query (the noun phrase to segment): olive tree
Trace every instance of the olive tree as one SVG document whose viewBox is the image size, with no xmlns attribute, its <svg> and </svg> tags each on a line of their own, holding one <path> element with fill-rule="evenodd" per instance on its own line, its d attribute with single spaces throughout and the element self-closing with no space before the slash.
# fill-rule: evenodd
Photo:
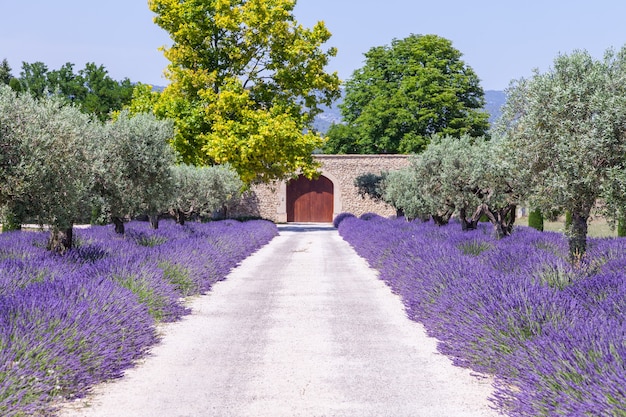
<svg viewBox="0 0 626 417">
<path fill-rule="evenodd" d="M 42 226 L 47 224 L 50 228 L 49 249 L 62 253 L 73 246 L 72 228 L 75 221 L 85 212 L 91 177 L 91 159 L 88 145 L 95 140 L 97 133 L 91 118 L 72 107 L 64 106 L 58 99 L 43 97 L 38 100 L 27 94 L 18 95 L 5 86 L 0 86 L 0 145 L 2 152 L 0 159 L 0 205 L 5 218 L 12 217 L 14 222 L 19 223 L 25 219 L 34 219 Z"/>
<path fill-rule="evenodd" d="M 432 144 L 421 154 L 411 158 L 410 166 L 401 170 L 390 172 L 385 181 L 383 198 L 397 209 L 402 210 L 408 218 L 432 218 L 437 225 L 446 225 L 456 209 L 455 201 L 450 194 L 445 192 L 447 185 L 442 180 L 443 168 L 445 153 L 442 153 L 443 148 Z"/>
<path fill-rule="evenodd" d="M 516 174 L 510 152 L 500 140 L 494 139 L 488 142 L 483 139 L 477 139 L 465 150 L 470 156 L 470 161 L 466 174 L 467 182 L 463 188 L 459 188 L 459 193 L 466 195 L 466 201 L 471 201 L 469 208 L 473 204 L 477 204 L 472 215 L 466 218 L 466 210 L 459 208 L 459 217 L 464 230 L 475 229 L 481 216 L 485 215 L 494 226 L 495 234 L 499 238 L 511 235 L 516 218 L 517 206 L 524 198 L 524 189 Z M 457 175 L 452 165 L 449 176 L 454 179 Z"/>
<path fill-rule="evenodd" d="M 618 174 L 624 170 L 626 150 L 626 48 L 616 53 L 611 50 L 607 51 L 603 59 L 596 60 L 585 51 L 576 51 L 569 55 L 560 55 L 554 61 L 553 68 L 543 74 L 536 70 L 531 79 L 523 79 L 513 82 L 507 92 L 508 98 L 497 130 L 504 138 L 507 147 L 514 155 L 516 170 L 525 185 L 530 204 L 545 213 L 557 210 L 571 212 L 572 222 L 568 231 L 570 255 L 574 260 L 586 252 L 587 223 L 592 209 L 599 198 L 610 188 L 623 181 Z"/>
<path fill-rule="evenodd" d="M 206 217 L 211 216 L 214 212 L 223 207 L 232 199 L 238 197 L 244 185 L 236 171 L 228 165 L 218 165 L 207 167 L 199 167 L 183 164 L 172 167 L 173 178 L 175 188 L 169 210 L 179 224 L 184 224 L 185 220 L 192 216 Z"/>
<path fill-rule="evenodd" d="M 393 206 L 397 211 L 401 211 L 407 219 L 413 219 L 418 218 L 426 220 L 431 217 L 431 208 L 419 190 L 420 180 L 417 176 L 418 170 L 408 167 L 400 170 L 390 171 L 387 175 L 385 179 L 382 192 L 384 201 Z M 418 159 L 411 162 L 413 168 L 419 168 Z"/>
<path fill-rule="evenodd" d="M 402 170 L 389 173 L 385 181 L 383 196 L 386 201 L 398 208 L 403 209 L 408 216 L 424 218 L 432 217 L 436 224 L 442 225 L 447 223 L 453 214 L 457 215 L 464 230 L 476 229 L 480 217 L 484 215 L 493 223 L 496 235 L 502 237 L 510 235 L 514 224 L 516 207 L 521 197 L 520 188 L 513 173 L 507 153 L 499 141 L 488 141 L 483 138 L 474 138 L 464 135 L 459 138 L 448 136 L 435 136 L 424 152 L 412 159 L 410 166 Z"/>
<path fill-rule="evenodd" d="M 173 180 L 171 168 L 175 160 L 175 155 L 168 141 L 173 135 L 173 127 L 171 122 L 156 119 L 153 114 L 137 114 L 131 117 L 127 111 L 122 111 L 114 120 L 103 126 L 101 140 L 94 147 L 94 157 L 93 164 L 94 178 L 93 183 L 94 201 L 101 220 L 109 220 L 113 222 L 117 233 L 124 233 L 124 220 L 144 213 L 151 216 L 153 227 L 158 226 L 158 213 L 166 210 L 173 190 Z"/>
</svg>

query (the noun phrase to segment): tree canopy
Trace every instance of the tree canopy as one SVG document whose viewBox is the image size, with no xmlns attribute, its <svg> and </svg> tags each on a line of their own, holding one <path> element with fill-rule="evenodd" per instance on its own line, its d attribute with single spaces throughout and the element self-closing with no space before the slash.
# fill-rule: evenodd
<svg viewBox="0 0 626 417">
<path fill-rule="evenodd" d="M 13 78 L 11 71 L 13 71 L 12 70 L 6 58 L 1 61 L 0 63 L 0 84 L 9 85 L 9 84 Z"/>
<path fill-rule="evenodd" d="M 373 47 L 365 55 L 365 65 L 354 72 L 346 84 L 344 102 L 340 107 L 346 127 L 334 124 L 328 132 L 329 142 L 324 152 L 331 153 L 353 151 L 366 154 L 389 153 L 408 153 L 419 152 L 425 149 L 432 135 L 437 133 L 458 137 L 465 133 L 473 137 L 485 135 L 488 129 L 488 114 L 482 109 L 484 105 L 484 94 L 479 79 L 472 69 L 461 60 L 462 55 L 447 39 L 434 35 L 411 35 L 403 40 L 394 39 L 390 46 Z"/>
<path fill-rule="evenodd" d="M 230 201 L 239 197 L 244 185 L 235 170 L 228 165 L 218 165 L 207 167 L 198 167 L 184 164 L 180 164 L 173 167 L 173 176 L 175 188 L 169 211 L 176 219 L 177 223 L 182 224 L 190 217 L 211 218 L 216 211 L 223 208 Z"/>
<path fill-rule="evenodd" d="M 87 211 L 91 178 L 89 146 L 97 137 L 96 127 L 88 116 L 71 106 L 66 106 L 56 97 L 37 99 L 28 94 L 17 94 L 6 86 L 0 86 L 0 185 L 0 208 L 3 220 L 9 217 L 18 222 L 29 218 L 35 220 L 41 225 L 49 225 L 52 230 L 49 247 L 62 253 L 72 245 L 72 226 L 80 214 Z"/>
<path fill-rule="evenodd" d="M 104 121 L 109 120 L 111 112 L 120 110 L 131 103 L 134 86 L 128 78 L 119 81 L 113 80 L 104 66 L 93 63 L 87 63 L 84 68 L 76 72 L 73 64 L 68 62 L 56 70 L 50 70 L 46 64 L 42 62 L 27 63 L 23 62 L 19 77 L 15 78 L 11 76 L 11 69 L 5 58 L 0 66 L 0 83 L 9 84 L 15 91 L 28 92 L 37 99 L 51 95 L 59 96 L 64 100 L 77 106 L 83 113 L 94 114 L 99 120 Z"/>
<path fill-rule="evenodd" d="M 174 154 L 168 143 L 174 132 L 171 121 L 157 120 L 153 114 L 137 114 L 130 118 L 129 111 L 122 111 L 114 120 L 107 123 L 100 129 L 101 133 L 99 141 L 92 144 L 93 205 L 100 217 L 98 221 L 104 222 L 112 221 L 118 233 L 124 233 L 124 221 L 140 214 L 166 211 L 174 186 L 171 169 L 175 159 Z"/>
<path fill-rule="evenodd" d="M 581 256 L 586 250 L 587 223 L 591 211 L 600 197 L 605 197 L 606 207 L 611 207 L 616 202 L 623 207 L 624 200 L 616 190 L 624 189 L 626 177 L 620 174 L 626 166 L 626 47 L 617 53 L 609 49 L 603 59 L 595 60 L 587 51 L 576 51 L 569 55 L 560 55 L 554 61 L 553 68 L 544 73 L 536 71 L 532 78 L 514 81 L 508 91 L 508 97 L 497 131 L 507 142 L 506 147 L 516 159 L 515 164 L 518 176 L 523 180 L 531 205 L 546 213 L 553 211 L 568 211 L 572 217 L 570 236 L 570 252 L 572 256 Z M 620 213 L 606 213 L 613 217 Z"/>
<path fill-rule="evenodd" d="M 320 112 L 320 104 L 329 104 L 339 96 L 339 80 L 336 73 L 329 74 L 324 71 L 330 57 L 336 54 L 335 47 L 324 51 L 321 46 L 332 36 L 323 23 L 319 22 L 310 30 L 296 22 L 293 16 L 294 0 L 149 0 L 149 7 L 156 14 L 155 22 L 170 34 L 173 44 L 162 51 L 170 62 L 165 73 L 170 83 L 156 100 L 144 90 L 135 100 L 152 103 L 154 112 L 159 116 L 174 119 L 177 130 L 172 143 L 181 156 L 182 162 L 198 165 L 228 163 L 235 168 L 245 182 L 268 181 L 290 175 L 299 170 L 312 176 L 317 167 L 311 154 L 323 145 L 323 138 L 312 131 L 313 117 Z M 146 107 L 140 103 L 134 107 Z"/>
</svg>

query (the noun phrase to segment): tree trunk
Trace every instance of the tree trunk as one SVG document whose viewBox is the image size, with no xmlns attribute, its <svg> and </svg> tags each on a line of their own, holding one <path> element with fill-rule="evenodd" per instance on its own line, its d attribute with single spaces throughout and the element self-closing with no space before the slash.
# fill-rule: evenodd
<svg viewBox="0 0 626 417">
<path fill-rule="evenodd" d="M 154 229 L 158 229 L 159 223 L 159 215 L 157 214 L 149 214 L 148 216 L 150 224 L 153 230 Z"/>
<path fill-rule="evenodd" d="M 586 251 L 587 223 L 589 215 L 579 211 L 575 211 L 571 215 L 572 220 L 569 235 L 569 250 L 570 260 L 574 263 L 578 263 Z"/>
<path fill-rule="evenodd" d="M 444 216 L 438 215 L 432 215 L 433 220 L 436 225 L 439 226 L 443 226 L 448 224 L 449 219 Z"/>
<path fill-rule="evenodd" d="M 73 245 L 73 231 L 72 227 L 60 229 L 55 227 L 50 230 L 50 237 L 48 242 L 47 249 L 61 255 L 65 254 L 67 250 L 71 249 Z"/>
<path fill-rule="evenodd" d="M 182 210 L 178 209 L 175 210 L 175 215 L 176 223 L 182 226 L 185 224 L 185 215 Z"/>
<path fill-rule="evenodd" d="M 512 234 L 513 226 L 515 221 L 516 205 L 510 204 L 498 210 L 491 210 L 486 204 L 482 204 L 479 208 L 488 218 L 494 226 L 494 228 L 497 240 Z"/>
<path fill-rule="evenodd" d="M 472 230 L 476 230 L 481 216 L 483 212 L 483 205 L 478 207 L 478 208 L 469 220 L 467 219 L 466 208 L 462 207 L 459 211 L 459 218 L 461 222 L 462 230 L 465 231 Z"/>
<path fill-rule="evenodd" d="M 436 213 L 438 214 L 432 214 L 431 216 L 436 225 L 441 226 L 447 225 L 454 211 L 455 210 L 448 210 L 448 211 L 442 214 Z"/>
<path fill-rule="evenodd" d="M 120 234 L 124 234 L 125 232 L 125 226 L 123 220 L 119 217 L 113 216 L 112 219 L 114 226 L 115 233 Z"/>
<path fill-rule="evenodd" d="M 517 208 L 515 204 L 509 204 L 504 210 L 502 217 L 503 223 L 503 227 L 505 232 L 505 236 L 509 236 L 512 234 L 513 228 L 516 218 L 516 210 Z"/>
</svg>

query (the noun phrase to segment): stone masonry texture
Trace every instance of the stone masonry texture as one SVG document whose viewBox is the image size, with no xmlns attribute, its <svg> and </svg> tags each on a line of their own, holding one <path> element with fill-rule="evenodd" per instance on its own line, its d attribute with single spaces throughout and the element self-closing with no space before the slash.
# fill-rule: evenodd
<svg viewBox="0 0 626 417">
<path fill-rule="evenodd" d="M 409 155 L 316 155 L 315 157 L 321 164 L 321 174 L 332 181 L 334 188 L 334 197 L 333 218 L 340 213 L 347 212 L 359 216 L 365 213 L 376 213 L 383 216 L 392 216 L 396 214 L 394 208 L 384 203 L 361 197 L 354 185 L 354 180 L 360 175 L 371 173 L 379 175 L 383 172 L 397 170 L 410 165 Z M 256 185 L 243 195 L 241 200 L 229 210 L 229 216 L 242 216 L 259 217 L 281 223 L 286 221 L 287 184 L 283 181 L 267 184 Z"/>
</svg>

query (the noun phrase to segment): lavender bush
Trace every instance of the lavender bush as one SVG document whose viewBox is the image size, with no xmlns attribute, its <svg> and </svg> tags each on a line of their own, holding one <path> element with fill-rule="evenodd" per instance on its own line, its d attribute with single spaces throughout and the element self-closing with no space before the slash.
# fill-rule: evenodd
<svg viewBox="0 0 626 417">
<path fill-rule="evenodd" d="M 625 239 L 590 239 L 587 255 L 576 266 L 569 263 L 567 239 L 563 235 L 526 228 L 516 228 L 511 238 L 497 240 L 492 235 L 492 228 L 482 223 L 476 231 L 462 232 L 458 225 L 439 227 L 432 223 L 410 222 L 372 217 L 368 219 L 345 218 L 339 225 L 339 232 L 372 266 L 380 271 L 380 276 L 403 300 L 409 317 L 423 323 L 430 335 L 439 339 L 439 350 L 450 356 L 457 365 L 496 375 L 494 406 L 511 416 L 626 416 L 626 244 Z"/>
<path fill-rule="evenodd" d="M 35 232 L 11 232 L 0 234 L 0 416 L 52 415 L 58 399 L 82 396 L 96 383 L 119 376 L 158 341 L 155 323 L 161 321 L 174 321 L 188 312 L 182 297 L 207 292 L 215 282 L 224 279 L 231 269 L 277 234 L 276 225 L 263 221 L 222 221 L 204 224 L 189 223 L 182 227 L 172 222 L 161 222 L 159 229 L 151 229 L 146 223 L 134 222 L 128 223 L 126 237 L 116 234 L 112 226 L 98 226 L 75 230 L 76 246 L 62 257 L 46 250 L 47 234 Z"/>
</svg>

